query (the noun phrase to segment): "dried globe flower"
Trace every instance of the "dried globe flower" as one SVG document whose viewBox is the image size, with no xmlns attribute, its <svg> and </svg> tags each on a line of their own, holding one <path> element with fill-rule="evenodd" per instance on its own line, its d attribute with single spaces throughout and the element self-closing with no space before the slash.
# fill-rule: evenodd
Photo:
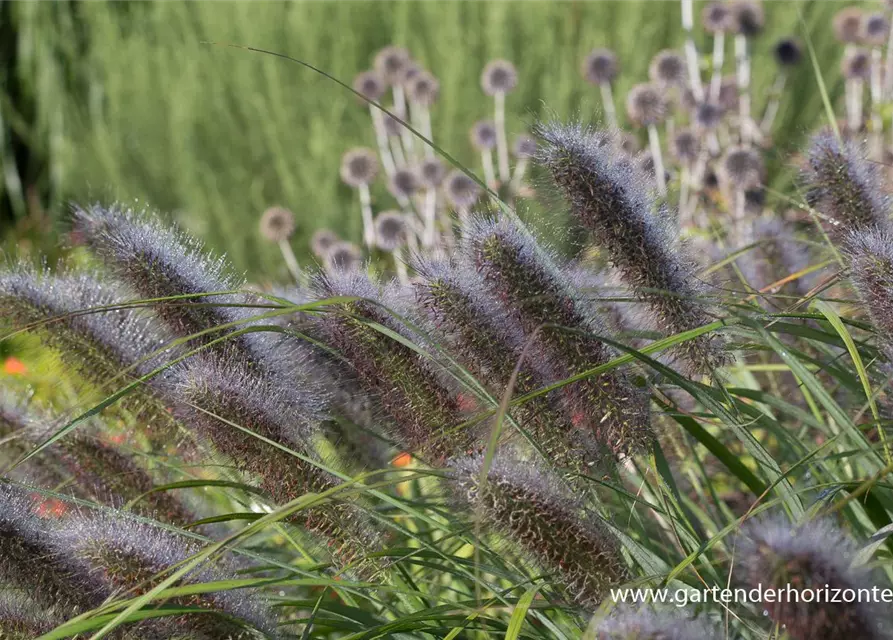
<svg viewBox="0 0 893 640">
<path fill-rule="evenodd" d="M 595 49 L 589 53 L 584 60 L 581 68 L 581 72 L 584 78 L 591 83 L 597 85 L 606 84 L 612 82 L 619 72 L 619 64 L 615 53 L 607 49 Z"/>
<path fill-rule="evenodd" d="M 379 247 L 386 251 L 392 251 L 405 244 L 407 233 L 407 226 L 405 218 L 401 211 L 386 211 L 378 214 L 375 219 L 376 236 Z"/>
<path fill-rule="evenodd" d="M 391 85 L 395 85 L 401 82 L 403 73 L 411 60 L 408 51 L 404 48 L 396 46 L 388 46 L 379 51 L 376 55 L 374 61 L 375 70 L 384 81 Z"/>
<path fill-rule="evenodd" d="M 492 96 L 500 93 L 505 94 L 510 92 L 516 87 L 518 78 L 516 69 L 513 64 L 505 60 L 501 60 L 497 59 L 490 62 L 485 66 L 481 76 L 481 85 L 485 94 Z"/>
<path fill-rule="evenodd" d="M 260 224 L 260 231 L 262 236 L 269 241 L 275 243 L 279 243 L 288 240 L 293 234 L 296 227 L 294 214 L 289 210 L 283 207 L 276 206 L 266 209 L 261 217 Z"/>
<path fill-rule="evenodd" d="M 686 83 L 687 77 L 687 70 L 686 63 L 682 55 L 672 50 L 665 50 L 658 53 L 652 60 L 649 69 L 649 76 L 651 80 L 659 85 L 666 87 L 681 87 Z"/>
<path fill-rule="evenodd" d="M 341 164 L 340 173 L 342 179 L 348 186 L 355 187 L 373 182 L 378 174 L 379 166 L 376 153 L 371 149 L 361 147 L 349 150 L 343 155 Z"/>
<path fill-rule="evenodd" d="M 495 124 L 491 121 L 480 121 L 474 124 L 470 132 L 470 138 L 473 146 L 479 150 L 487 150 L 494 149 L 497 144 L 497 134 Z"/>
<path fill-rule="evenodd" d="M 661 123 L 667 117 L 668 106 L 662 91 L 654 85 L 648 84 L 638 84 L 631 89 L 627 97 L 626 107 L 628 116 L 632 122 L 640 126 L 649 126 Z"/>
<path fill-rule="evenodd" d="M 385 84 L 381 77 L 375 72 L 371 71 L 366 71 L 357 75 L 353 83 L 353 89 L 366 98 L 376 102 L 384 95 L 386 88 Z"/>
<path fill-rule="evenodd" d="M 864 13 L 859 7 L 846 7 L 836 13 L 833 20 L 833 28 L 835 37 L 841 42 L 845 44 L 854 44 L 859 43 L 862 31 L 862 22 Z"/>
</svg>

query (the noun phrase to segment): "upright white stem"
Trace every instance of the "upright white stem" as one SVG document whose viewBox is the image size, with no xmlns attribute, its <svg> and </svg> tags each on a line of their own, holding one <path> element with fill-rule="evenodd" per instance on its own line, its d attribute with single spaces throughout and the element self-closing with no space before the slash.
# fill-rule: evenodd
<svg viewBox="0 0 893 640">
<path fill-rule="evenodd" d="M 508 148 L 505 124 L 505 93 L 500 91 L 494 95 L 495 109 L 495 124 L 497 136 L 497 151 L 498 157 L 499 177 L 502 182 L 508 181 L 510 176 L 510 172 Z"/>
<path fill-rule="evenodd" d="M 879 161 L 882 160 L 883 148 L 883 126 L 881 112 L 881 108 L 883 99 L 882 92 L 882 50 L 878 47 L 873 47 L 871 53 L 872 60 L 871 65 L 870 88 L 871 106 L 870 111 L 871 115 L 872 141 L 872 152 L 875 159 Z"/>
<path fill-rule="evenodd" d="M 393 86 L 394 111 L 402 120 L 406 120 L 408 115 L 405 93 L 402 86 L 398 83 Z M 412 133 L 405 127 L 401 126 L 400 134 L 404 151 L 407 157 L 412 157 L 413 149 L 414 138 Z"/>
<path fill-rule="evenodd" d="M 482 149 L 481 154 L 485 181 L 490 188 L 496 188 L 496 179 L 493 161 L 492 149 Z"/>
<path fill-rule="evenodd" d="M 462 237 L 468 237 L 469 233 L 469 226 L 471 218 L 471 215 L 469 207 L 459 207 L 457 210 L 460 225 L 460 229 L 462 233 Z"/>
<path fill-rule="evenodd" d="M 781 98 L 786 80 L 787 75 L 783 70 L 778 75 L 771 91 L 771 98 L 768 104 L 759 128 L 763 134 L 768 135 L 771 131 L 772 126 L 779 110 Z"/>
<path fill-rule="evenodd" d="M 735 45 L 737 68 L 737 82 L 739 93 L 739 127 L 742 145 L 748 146 L 751 140 L 750 95 L 749 89 L 750 81 L 750 66 L 746 36 L 738 33 L 735 37 Z"/>
<path fill-rule="evenodd" d="M 746 236 L 745 229 L 745 216 L 746 196 L 743 189 L 737 187 L 735 194 L 734 229 L 735 238 L 738 248 L 742 248 Z"/>
<path fill-rule="evenodd" d="M 700 74 L 697 51 L 692 33 L 694 24 L 693 11 L 693 0 L 681 0 L 682 26 L 686 34 L 685 51 L 690 83 L 693 94 L 698 102 L 702 102 L 704 98 L 704 92 Z"/>
<path fill-rule="evenodd" d="M 306 285 L 306 278 L 300 268 L 293 251 L 287 239 L 284 239 L 279 241 L 279 247 L 287 266 L 298 285 Z"/>
<path fill-rule="evenodd" d="M 393 137 L 389 137 L 390 148 L 397 168 L 403 168 L 407 166 L 406 159 L 404 155 L 402 146 L 401 145 L 401 141 L 399 137 L 391 136 Z"/>
<path fill-rule="evenodd" d="M 520 188 L 529 163 L 529 158 L 523 157 L 518 159 L 511 180 L 511 192 L 517 194 Z"/>
<path fill-rule="evenodd" d="M 618 128 L 618 124 L 612 89 L 610 83 L 608 82 L 599 84 L 605 117 L 609 128 L 613 130 Z"/>
<path fill-rule="evenodd" d="M 371 205 L 371 196 L 368 184 L 362 183 L 358 188 L 360 199 L 364 233 L 364 244 L 370 249 L 375 246 L 376 241 L 376 237 L 374 224 Z"/>
<path fill-rule="evenodd" d="M 690 190 L 691 175 L 691 171 L 687 163 L 681 167 L 680 184 L 680 192 L 678 209 L 679 213 L 678 225 L 682 229 L 690 227 L 690 220 L 687 215 L 688 211 L 688 202 Z"/>
<path fill-rule="evenodd" d="M 401 247 L 391 252 L 399 282 L 404 285 L 409 283 L 408 273 L 404 258 L 402 247 Z"/>
<path fill-rule="evenodd" d="M 420 113 L 421 131 L 426 138 L 433 143 L 433 137 L 430 110 L 426 107 L 420 107 Z M 425 157 L 430 159 L 435 157 L 435 152 L 433 146 L 430 144 L 425 144 Z"/>
<path fill-rule="evenodd" d="M 890 100 L 893 95 L 893 28 L 890 28 L 886 48 L 885 71 L 883 81 L 883 101 Z M 893 11 L 888 17 L 888 19 L 893 19 Z"/>
<path fill-rule="evenodd" d="M 436 206 L 437 190 L 434 188 L 428 188 L 425 195 L 424 218 L 424 229 L 422 241 L 424 247 L 429 248 L 434 247 L 436 236 Z"/>
<path fill-rule="evenodd" d="M 724 52 L 725 46 L 724 39 L 725 33 L 719 30 L 714 36 L 713 42 L 712 71 L 710 90 L 709 94 L 711 101 L 718 101 L 722 82 L 722 74 L 724 63 Z"/>
<path fill-rule="evenodd" d="M 863 83 L 860 78 L 851 78 L 846 81 L 847 115 L 847 123 L 849 131 L 852 133 L 858 132 L 861 127 L 862 115 L 862 101 Z"/>
<path fill-rule="evenodd" d="M 665 196 L 667 191 L 659 135 L 656 127 L 653 124 L 648 126 L 648 133 L 650 149 L 652 156 L 657 187 L 660 195 Z"/>
<path fill-rule="evenodd" d="M 395 164 L 389 148 L 388 137 L 383 118 L 383 114 L 379 109 L 370 104 L 370 111 L 377 142 L 380 158 L 386 174 L 389 177 L 393 176 L 396 170 Z"/>
</svg>

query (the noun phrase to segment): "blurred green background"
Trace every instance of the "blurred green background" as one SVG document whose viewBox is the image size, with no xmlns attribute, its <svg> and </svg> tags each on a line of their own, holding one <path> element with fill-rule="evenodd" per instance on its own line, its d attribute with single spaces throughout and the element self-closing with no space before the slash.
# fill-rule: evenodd
<svg viewBox="0 0 893 640">
<path fill-rule="evenodd" d="M 479 74 L 486 61 L 499 56 L 514 61 L 520 73 L 519 89 L 507 97 L 509 134 L 524 132 L 540 116 L 591 118 L 601 108 L 598 91 L 579 77 L 580 61 L 592 47 L 608 46 L 619 54 L 623 73 L 614 91 L 620 112 L 627 87 L 645 80 L 650 59 L 661 48 L 682 48 L 679 1 L 610 1 L 592 2 L 470 2 L 448 1 L 408 2 L 0 2 L 0 52 L 4 85 L 0 139 L 3 241 L 5 248 L 27 253 L 32 246 L 55 246 L 68 203 L 117 200 L 148 206 L 174 218 L 230 257 L 252 279 L 284 274 L 279 251 L 263 242 L 257 230 L 258 215 L 267 207 L 278 203 L 294 210 L 301 226 L 293 242 L 300 259 L 307 260 L 307 239 L 314 230 L 327 225 L 350 239 L 359 240 L 361 224 L 355 193 L 339 182 L 339 157 L 349 146 L 375 146 L 367 109 L 339 86 L 297 65 L 268 56 L 204 43 L 214 41 L 261 47 L 306 60 L 349 83 L 359 71 L 370 68 L 375 51 L 391 43 L 403 45 L 441 81 L 441 98 L 432 110 L 435 140 L 461 160 L 478 167 L 466 135 L 472 122 L 491 115 L 491 102 L 480 91 Z M 767 28 L 754 47 L 754 108 L 761 109 L 776 72 L 771 49 L 781 35 L 810 36 L 832 97 L 840 94 L 839 63 L 842 47 L 832 39 L 831 16 L 845 4 L 825 1 L 766 2 Z M 815 77 L 808 59 L 789 83 L 773 136 L 778 157 L 797 145 L 824 115 Z M 709 50 L 710 41 L 696 28 L 699 50 Z M 387 197 L 382 188 L 374 195 L 383 202 Z M 730 41 L 726 69 L 732 71 Z M 696 17 L 704 3 L 696 2 Z"/>
</svg>

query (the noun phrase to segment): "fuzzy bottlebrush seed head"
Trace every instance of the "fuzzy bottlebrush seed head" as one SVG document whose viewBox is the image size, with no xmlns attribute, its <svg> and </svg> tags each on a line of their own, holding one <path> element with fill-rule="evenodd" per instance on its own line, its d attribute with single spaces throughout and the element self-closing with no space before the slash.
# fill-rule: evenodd
<svg viewBox="0 0 893 640">
<path fill-rule="evenodd" d="M 731 6 L 732 27 L 735 32 L 746 37 L 753 37 L 759 35 L 762 31 L 765 25 L 765 13 L 762 4 L 759 0 L 735 0 Z"/>
<path fill-rule="evenodd" d="M 464 422 L 459 400 L 439 376 L 440 368 L 408 346 L 376 329 L 370 322 L 379 324 L 417 344 L 421 341 L 394 314 L 404 311 L 400 300 L 371 282 L 363 273 L 336 273 L 326 277 L 320 277 L 315 284 L 316 294 L 320 300 L 337 297 L 350 297 L 358 300 L 338 304 L 321 316 L 318 323 L 318 330 L 323 339 L 347 361 L 364 391 L 377 400 L 393 425 L 394 437 L 405 450 L 439 462 L 454 455 L 464 455 L 475 448 L 478 437 L 470 428 L 456 429 Z"/>
<path fill-rule="evenodd" d="M 790 67 L 798 65 L 801 61 L 803 56 L 803 52 L 802 47 L 796 39 L 788 37 L 780 40 L 776 43 L 773 50 L 776 61 L 781 67 Z"/>
<path fill-rule="evenodd" d="M 642 83 L 634 86 L 627 95 L 626 108 L 629 119 L 638 126 L 651 126 L 661 123 L 668 115 L 668 105 L 662 90 L 653 84 Z"/>
<path fill-rule="evenodd" d="M 697 159 L 700 152 L 700 143 L 698 137 L 691 129 L 681 128 L 676 131 L 670 142 L 670 152 L 673 157 L 683 165 L 692 165 Z"/>
<path fill-rule="evenodd" d="M 541 162 L 550 173 L 556 186 L 567 200 L 578 223 L 589 230 L 595 243 L 601 247 L 626 284 L 645 302 L 656 327 L 669 335 L 697 328 L 713 321 L 708 308 L 697 299 L 703 294 L 703 287 L 692 272 L 692 262 L 683 252 L 674 233 L 665 221 L 672 216 L 655 213 L 657 206 L 651 193 L 635 169 L 617 161 L 609 146 L 592 144 L 592 130 L 581 125 L 547 124 L 538 129 L 543 142 L 540 153 Z M 706 373 L 711 372 L 728 361 L 723 339 L 716 334 L 706 334 L 680 346 L 677 352 L 691 369 Z"/>
<path fill-rule="evenodd" d="M 537 333 L 557 368 L 555 375 L 563 379 L 605 363 L 617 356 L 616 352 L 594 336 L 606 335 L 604 326 L 567 280 L 553 266 L 535 240 L 506 220 L 495 222 L 477 218 L 468 237 L 463 239 L 462 249 L 484 278 L 490 291 L 508 308 L 512 310 L 528 337 Z M 569 386 L 564 391 L 568 412 L 579 427 L 588 431 L 594 439 L 619 456 L 647 449 L 652 439 L 646 396 L 641 389 L 634 386 L 623 371 L 613 370 Z"/>
<path fill-rule="evenodd" d="M 588 54 L 582 63 L 581 72 L 582 76 L 589 82 L 596 85 L 608 84 L 612 82 L 619 72 L 619 63 L 616 55 L 613 51 L 606 49 L 595 49 Z"/>
<path fill-rule="evenodd" d="M 65 621 L 57 612 L 34 600 L 23 591 L 4 590 L 0 588 L 0 638 L 7 640 L 32 640 L 50 631 Z"/>
<path fill-rule="evenodd" d="M 888 228 L 871 228 L 853 232 L 845 238 L 844 247 L 850 265 L 852 281 L 884 345 L 888 358 L 893 358 L 893 232 Z"/>
<path fill-rule="evenodd" d="M 876 227 L 889 229 L 890 198 L 885 190 L 883 175 L 875 164 L 868 160 L 866 149 L 850 141 L 840 142 L 832 132 L 822 132 L 812 138 L 806 157 L 806 167 L 803 178 L 808 204 L 829 219 L 828 229 L 833 236 L 841 238 L 854 231 Z"/>
<path fill-rule="evenodd" d="M 742 190 L 746 191 L 757 187 L 764 182 L 765 167 L 762 157 L 759 152 L 750 147 L 738 146 L 728 150 L 722 160 L 720 176 L 728 186 L 736 190 Z"/>
<path fill-rule="evenodd" d="M 872 603 L 868 597 L 856 598 L 862 589 L 870 590 L 878 584 L 872 581 L 868 571 L 851 566 L 856 550 L 853 542 L 830 522 L 812 522 L 801 527 L 794 527 L 783 521 L 753 523 L 746 532 L 747 537 L 740 550 L 740 561 L 743 565 L 748 583 L 753 586 L 762 585 L 763 590 L 792 588 L 802 593 L 806 590 L 824 591 L 826 587 L 839 594 L 852 589 L 854 602 L 832 602 L 814 598 L 810 603 L 793 599 L 766 600 L 763 604 L 773 621 L 783 626 L 790 640 L 807 640 L 849 638 L 880 640 L 887 637 L 889 611 Z"/>
<path fill-rule="evenodd" d="M 497 133 L 495 125 L 492 121 L 483 120 L 475 123 L 470 130 L 470 139 L 473 146 L 478 150 L 489 150 L 495 148 L 497 143 Z"/>
<path fill-rule="evenodd" d="M 376 102 L 385 94 L 386 86 L 384 81 L 375 71 L 365 71 L 356 76 L 353 83 L 353 89 L 360 94 L 369 100 Z"/>
<path fill-rule="evenodd" d="M 296 229 L 296 225 L 294 213 L 283 207 L 276 206 L 266 209 L 261 217 L 260 224 L 260 233 L 267 240 L 274 243 L 279 243 L 287 240 L 292 236 Z"/>
<path fill-rule="evenodd" d="M 393 251 L 406 243 L 407 233 L 407 223 L 405 217 L 401 211 L 386 211 L 378 214 L 375 219 L 375 225 L 376 241 L 381 249 L 387 251 Z"/>
<path fill-rule="evenodd" d="M 339 238 L 335 232 L 326 228 L 315 231 L 311 238 L 311 250 L 313 254 L 319 258 L 324 258 L 335 244 L 339 242 Z"/>
<path fill-rule="evenodd" d="M 480 197 L 482 190 L 478 184 L 463 172 L 459 170 L 453 170 L 446 177 L 444 181 L 444 191 L 448 202 L 456 209 L 468 209 L 475 205 Z"/>
<path fill-rule="evenodd" d="M 374 67 L 379 76 L 391 85 L 400 84 L 404 71 L 411 62 L 411 58 L 409 53 L 405 48 L 393 45 L 384 48 L 377 53 L 374 60 Z"/>
<path fill-rule="evenodd" d="M 889 19 L 882 13 L 872 13 L 864 17 L 861 26 L 861 39 L 864 44 L 869 46 L 876 47 L 884 46 L 887 42 L 889 36 L 890 24 Z"/>
<path fill-rule="evenodd" d="M 533 137 L 525 135 L 521 135 L 517 137 L 513 146 L 513 153 L 516 158 L 521 159 L 527 159 L 535 157 L 537 150 L 537 143 Z"/>
<path fill-rule="evenodd" d="M 73 569 L 72 577 L 83 579 L 90 589 L 98 587 L 104 597 L 126 595 L 131 596 L 145 593 L 166 574 L 200 552 L 201 548 L 185 538 L 155 525 L 118 515 L 92 514 L 74 514 L 63 521 L 53 535 L 52 544 L 55 556 L 67 558 Z M 202 608 L 214 613 L 177 616 L 160 623 L 189 637 L 245 640 L 256 638 L 259 631 L 275 638 L 275 614 L 255 595 L 245 590 L 226 590 L 175 598 L 177 604 Z M 183 577 L 181 584 L 196 584 L 236 579 L 236 566 L 221 560 L 212 565 L 204 563 Z"/>
<path fill-rule="evenodd" d="M 446 174 L 446 170 L 442 161 L 437 158 L 429 158 L 421 162 L 418 168 L 418 177 L 422 187 L 429 189 L 437 188 L 443 181 Z"/>
<path fill-rule="evenodd" d="M 852 79 L 867 80 L 871 72 L 871 55 L 867 50 L 860 48 L 853 48 L 846 53 L 841 62 L 841 72 L 845 79 Z"/>
<path fill-rule="evenodd" d="M 611 530 L 595 516 L 587 512 L 568 487 L 550 473 L 531 462 L 512 460 L 502 454 L 493 459 L 485 484 L 481 482 L 483 458 L 479 456 L 453 462 L 454 491 L 459 501 L 468 504 L 483 523 L 520 547 L 532 561 L 555 574 L 566 596 L 579 606 L 592 609 L 604 598 L 608 589 L 628 580 L 629 573 L 621 554 L 620 545 Z"/>
<path fill-rule="evenodd" d="M 359 269 L 362 263 L 362 253 L 358 247 L 352 243 L 348 242 L 336 242 L 328 251 L 326 255 L 326 267 L 331 270 L 349 272 Z"/>
<path fill-rule="evenodd" d="M 430 72 L 422 71 L 417 74 L 407 83 L 408 91 L 408 96 L 411 102 L 424 107 L 431 107 L 437 101 L 440 91 L 440 86 L 438 81 Z"/>
<path fill-rule="evenodd" d="M 485 66 L 481 76 L 481 86 L 485 94 L 492 96 L 500 93 L 505 94 L 509 93 L 516 87 L 518 79 L 517 71 L 514 65 L 510 61 L 498 59 L 490 62 Z"/>
<path fill-rule="evenodd" d="M 420 182 L 415 170 L 408 168 L 402 168 L 396 170 L 388 182 L 388 189 L 391 194 L 397 198 L 408 198 L 414 195 L 420 188 Z"/>
<path fill-rule="evenodd" d="M 682 615 L 677 612 L 662 613 L 643 607 L 637 609 L 626 607 L 615 610 L 598 625 L 595 635 L 595 640 L 718 640 L 722 637 L 713 626 L 703 620 L 695 619 Z"/>
<path fill-rule="evenodd" d="M 859 7 L 846 7 L 837 12 L 833 19 L 833 29 L 835 37 L 842 43 L 847 44 L 855 44 L 859 43 L 862 30 L 862 22 L 864 13 Z"/>
<path fill-rule="evenodd" d="M 703 8 L 701 15 L 701 19 L 702 25 L 705 31 L 712 34 L 723 33 L 731 29 L 733 25 L 732 15 L 728 4 L 724 2 L 713 1 Z"/>
<path fill-rule="evenodd" d="M 653 58 L 649 67 L 649 76 L 651 81 L 663 87 L 681 87 L 685 85 L 687 80 L 687 69 L 684 57 L 676 51 L 670 50 L 665 50 L 660 52 Z"/>
<path fill-rule="evenodd" d="M 354 188 L 372 183 L 378 175 L 379 165 L 376 153 L 371 149 L 359 147 L 347 151 L 342 158 L 340 170 L 340 174 L 344 183 Z"/>
</svg>

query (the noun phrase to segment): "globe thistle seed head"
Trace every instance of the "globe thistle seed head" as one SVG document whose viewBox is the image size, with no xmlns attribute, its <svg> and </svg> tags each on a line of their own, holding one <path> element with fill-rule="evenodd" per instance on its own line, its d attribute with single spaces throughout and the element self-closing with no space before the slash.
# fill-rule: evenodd
<svg viewBox="0 0 893 640">
<path fill-rule="evenodd" d="M 446 177 L 444 181 L 444 190 L 447 200 L 451 206 L 457 209 L 466 209 L 470 208 L 476 204 L 482 192 L 481 187 L 472 179 L 460 170 L 453 170 Z"/>
<path fill-rule="evenodd" d="M 849 141 L 840 142 L 832 132 L 822 132 L 812 138 L 806 156 L 806 166 L 803 177 L 804 187 L 809 205 L 831 220 L 828 229 L 831 234 L 841 239 L 850 232 L 874 227 L 889 228 L 890 199 L 884 186 L 883 177 L 876 165 L 867 159 L 867 151 L 856 143 Z"/>
<path fill-rule="evenodd" d="M 743 146 L 736 146 L 728 150 L 723 158 L 721 166 L 721 176 L 730 187 L 737 190 L 751 190 L 762 184 L 764 180 L 765 166 L 761 154 L 752 148 Z"/>
<path fill-rule="evenodd" d="M 704 288 L 692 273 L 693 261 L 685 254 L 676 236 L 666 223 L 666 212 L 658 208 L 648 184 L 642 180 L 636 168 L 618 160 L 610 148 L 591 144 L 591 130 L 583 125 L 551 123 L 539 126 L 539 134 L 542 140 L 540 159 L 558 189 L 568 202 L 575 219 L 591 236 L 626 283 L 647 305 L 654 326 L 669 334 L 690 330 L 711 322 L 710 310 L 698 300 Z M 700 371 L 712 371 L 728 361 L 720 336 L 707 334 L 691 342 L 678 352 L 688 367 Z"/>
<path fill-rule="evenodd" d="M 401 246 L 405 244 L 407 236 L 407 225 L 406 220 L 402 212 L 398 211 L 386 211 L 378 214 L 375 219 L 375 225 L 376 239 L 379 247 L 385 251 L 393 251 Z"/>
<path fill-rule="evenodd" d="M 326 255 L 326 265 L 328 269 L 336 271 L 344 271 L 348 272 L 358 270 L 362 263 L 362 253 L 358 247 L 352 243 L 348 242 L 336 242 L 329 250 Z"/>
<path fill-rule="evenodd" d="M 758 0 L 735 0 L 731 6 L 732 27 L 735 32 L 746 37 L 753 37 L 759 35 L 762 31 L 765 25 L 765 15 L 762 3 Z"/>
<path fill-rule="evenodd" d="M 353 83 L 353 89 L 360 94 L 369 100 L 377 103 L 384 94 L 386 89 L 386 85 L 383 79 L 375 71 L 364 71 L 356 76 Z"/>
<path fill-rule="evenodd" d="M 480 482 L 484 459 L 479 456 L 454 461 L 452 465 L 455 496 L 460 502 L 469 505 L 485 525 L 500 533 L 523 550 L 532 561 L 548 571 L 554 571 L 565 594 L 576 604 L 588 608 L 594 608 L 605 596 L 609 588 L 629 579 L 629 571 L 621 555 L 619 543 L 610 529 L 595 516 L 587 512 L 568 487 L 552 474 L 533 463 L 513 460 L 502 454 L 493 459 L 486 482 Z"/>
<path fill-rule="evenodd" d="M 517 70 L 513 64 L 506 60 L 499 59 L 488 62 L 481 75 L 481 86 L 485 94 L 492 96 L 499 93 L 506 94 L 514 90 L 517 84 L 518 78 Z"/>
<path fill-rule="evenodd" d="M 73 514 L 53 535 L 52 544 L 56 555 L 70 558 L 82 576 L 89 576 L 89 582 L 100 584 L 106 597 L 121 592 L 141 594 L 146 592 L 159 580 L 158 576 L 189 560 L 202 550 L 196 544 L 179 535 L 152 524 L 121 515 L 89 514 Z M 274 635 L 275 614 L 254 595 L 244 590 L 226 590 L 174 599 L 180 604 L 200 607 L 224 616 L 204 614 L 192 616 L 178 616 L 175 623 L 193 632 L 219 635 L 213 637 L 250 638 L 246 627 Z M 196 584 L 237 578 L 236 567 L 230 562 L 220 560 L 212 565 L 202 564 L 182 578 L 182 584 Z"/>
<path fill-rule="evenodd" d="M 678 613 L 662 614 L 645 607 L 623 607 L 615 610 L 598 625 L 595 640 L 718 640 L 722 637 L 713 626 L 702 619 L 696 619 Z"/>
<path fill-rule="evenodd" d="M 537 145 L 535 140 L 533 137 L 526 135 L 520 135 L 515 140 L 512 151 L 515 157 L 519 159 L 527 159 L 535 157 L 537 150 Z"/>
<path fill-rule="evenodd" d="M 847 52 L 841 62 L 841 72 L 844 77 L 848 79 L 858 79 L 865 80 L 869 78 L 871 70 L 871 58 L 870 54 L 867 50 L 860 48 L 853 48 Z"/>
<path fill-rule="evenodd" d="M 582 64 L 581 69 L 581 74 L 586 80 L 595 85 L 608 84 L 613 81 L 619 72 L 619 63 L 616 55 L 613 51 L 606 49 L 594 49 L 587 55 Z"/>
<path fill-rule="evenodd" d="M 705 131 L 709 131 L 713 130 L 720 124 L 723 114 L 723 109 L 718 103 L 708 102 L 701 102 L 695 107 L 694 122 L 698 129 Z"/>
<path fill-rule="evenodd" d="M 428 107 L 432 106 L 437 100 L 439 96 L 440 86 L 438 80 L 429 72 L 425 71 L 421 71 L 412 78 L 407 84 L 408 90 L 408 96 L 411 101 L 421 106 Z"/>
<path fill-rule="evenodd" d="M 860 42 L 864 12 L 859 7 L 846 7 L 837 12 L 833 19 L 833 29 L 835 37 L 842 43 L 847 44 L 856 44 Z"/>
<path fill-rule="evenodd" d="M 424 69 L 417 62 L 410 60 L 404 68 L 400 78 L 401 84 L 408 89 L 415 78 L 420 74 L 424 72 Z"/>
<path fill-rule="evenodd" d="M 765 588 L 785 589 L 790 585 L 799 590 L 831 588 L 842 594 L 844 589 L 871 589 L 874 583 L 867 571 L 851 567 L 856 545 L 829 521 L 812 521 L 807 526 L 795 527 L 779 520 L 753 523 L 746 530 L 747 538 L 741 546 L 741 561 L 749 584 Z M 772 601 L 767 599 L 763 604 L 773 621 L 784 626 L 786 634 L 793 640 L 813 640 L 817 638 L 864 638 L 868 640 L 887 638 L 887 612 L 870 602 L 830 603 L 818 599 L 811 602 L 783 599 Z"/>
<path fill-rule="evenodd" d="M 682 128 L 677 130 L 671 140 L 670 151 L 673 157 L 683 165 L 691 165 L 696 161 L 700 151 L 700 143 L 698 137 L 691 129 L 686 128 Z"/>
<path fill-rule="evenodd" d="M 293 234 L 296 228 L 295 217 L 291 211 L 283 207 L 276 206 L 266 209 L 260 218 L 260 233 L 267 240 L 273 243 L 279 243 L 288 240 Z"/>
<path fill-rule="evenodd" d="M 527 336 L 537 334 L 547 350 L 554 355 L 555 375 L 562 379 L 589 369 L 616 356 L 615 351 L 593 336 L 605 335 L 604 325 L 569 282 L 554 268 L 534 240 L 507 220 L 497 222 L 476 218 L 467 237 L 463 239 L 462 251 L 477 267 L 492 294 L 511 310 Z M 568 414 L 576 415 L 580 428 L 618 455 L 646 449 L 652 437 L 646 399 L 641 389 L 635 387 L 624 372 L 615 370 L 580 384 L 569 385 L 565 392 Z"/>
<path fill-rule="evenodd" d="M 342 180 L 351 187 L 356 187 L 373 182 L 378 175 L 379 165 L 377 155 L 372 149 L 360 147 L 348 150 L 342 157 L 340 172 Z"/>
<path fill-rule="evenodd" d="M 663 122 L 668 112 L 668 105 L 663 93 L 659 88 L 652 84 L 643 83 L 634 86 L 627 95 L 626 106 L 628 116 L 632 122 L 639 126 L 651 126 Z"/>
<path fill-rule="evenodd" d="M 454 429 L 463 422 L 459 402 L 435 370 L 434 364 L 406 345 L 370 326 L 369 321 L 380 324 L 418 345 L 421 340 L 390 310 L 403 303 L 392 296 L 386 299 L 385 293 L 364 274 L 341 272 L 317 279 L 314 286 L 317 298 L 350 297 L 358 300 L 338 304 L 319 318 L 318 329 L 320 334 L 349 364 L 363 391 L 375 398 L 389 418 L 395 432 L 393 436 L 404 450 L 440 461 L 454 455 L 463 455 L 474 449 L 477 436 L 471 429 Z"/>
<path fill-rule="evenodd" d="M 857 230 L 847 236 L 844 243 L 845 252 L 850 265 L 852 281 L 876 329 L 888 355 L 893 355 L 893 231 L 888 228 L 870 228 Z"/>
<path fill-rule="evenodd" d="M 316 257 L 320 258 L 324 258 L 335 244 L 339 242 L 339 238 L 335 232 L 326 228 L 316 230 L 311 238 L 311 250 Z"/>
<path fill-rule="evenodd" d="M 783 67 L 790 67 L 798 65 L 801 62 L 803 55 L 802 47 L 796 39 L 788 37 L 789 38 L 783 38 L 776 43 L 773 51 L 775 56 L 776 62 Z"/>
<path fill-rule="evenodd" d="M 890 24 L 888 18 L 882 13 L 872 13 L 863 17 L 861 24 L 861 40 L 865 45 L 877 47 L 886 45 L 889 35 Z"/>
<path fill-rule="evenodd" d="M 376 54 L 374 61 L 374 67 L 379 76 L 389 85 L 399 84 L 405 71 L 406 67 L 410 64 L 411 60 L 410 54 L 405 48 L 391 45 L 382 49 Z"/>
<path fill-rule="evenodd" d="M 388 182 L 388 190 L 395 198 L 408 198 L 414 195 L 420 188 L 420 182 L 415 170 L 411 168 L 402 168 L 396 170 Z"/>
<path fill-rule="evenodd" d="M 475 149 L 480 150 L 489 150 L 496 147 L 497 139 L 497 134 L 495 124 L 491 121 L 486 120 L 476 122 L 472 127 L 470 131 L 470 140 Z"/>
<path fill-rule="evenodd" d="M 679 87 L 684 86 L 687 80 L 687 69 L 685 61 L 682 55 L 675 51 L 671 50 L 663 50 L 656 55 L 652 60 L 649 67 L 649 76 L 652 82 L 664 87 Z"/>
<path fill-rule="evenodd" d="M 731 30 L 734 23 L 730 5 L 724 2 L 714 1 L 704 7 L 701 14 L 701 20 L 704 30 L 708 33 L 714 34 L 721 33 Z"/>
<path fill-rule="evenodd" d="M 446 170 L 442 161 L 436 157 L 426 159 L 420 164 L 417 171 L 420 182 L 423 187 L 430 189 L 438 187 L 443 181 L 446 174 Z"/>
</svg>

